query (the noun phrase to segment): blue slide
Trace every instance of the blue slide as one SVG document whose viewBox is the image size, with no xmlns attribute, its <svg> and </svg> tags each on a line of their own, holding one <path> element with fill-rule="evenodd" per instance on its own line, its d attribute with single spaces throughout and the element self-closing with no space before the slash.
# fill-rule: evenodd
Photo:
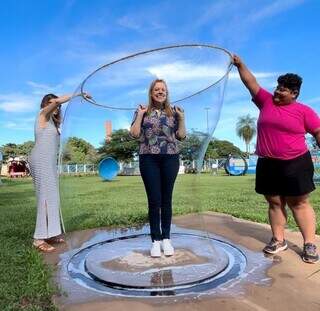
<svg viewBox="0 0 320 311">
<path fill-rule="evenodd" d="M 110 181 L 116 177 L 120 169 L 120 167 L 117 161 L 111 157 L 107 157 L 103 159 L 102 159 L 99 164 L 98 167 L 99 174 L 103 181 Z"/>
<path fill-rule="evenodd" d="M 244 157 L 237 155 L 229 155 L 225 163 L 224 168 L 226 173 L 231 176 L 241 176 L 245 175 L 248 169 L 248 165 Z"/>
</svg>

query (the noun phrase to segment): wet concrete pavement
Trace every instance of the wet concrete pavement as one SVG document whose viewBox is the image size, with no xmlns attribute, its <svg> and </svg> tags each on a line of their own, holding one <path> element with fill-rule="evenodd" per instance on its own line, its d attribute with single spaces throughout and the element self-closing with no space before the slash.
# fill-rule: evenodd
<svg viewBox="0 0 320 311">
<path fill-rule="evenodd" d="M 265 284 L 261 284 L 256 280 L 234 284 L 234 290 L 217 291 L 209 295 L 203 295 L 190 297 L 128 298 L 102 295 L 98 296 L 94 295 L 85 297 L 81 296 L 69 295 L 64 287 L 61 292 L 66 291 L 66 295 L 62 295 L 53 299 L 60 310 L 80 311 L 85 310 L 95 311 L 106 310 L 118 311 L 130 309 L 130 311 L 167 310 L 179 311 L 200 310 L 255 310 L 262 311 L 266 310 L 315 311 L 320 311 L 320 264 L 307 264 L 302 261 L 300 255 L 302 251 L 302 238 L 300 232 L 292 232 L 287 230 L 286 233 L 289 249 L 270 258 L 270 266 L 258 277 L 269 279 Z M 215 213 L 206 213 L 199 217 L 192 215 L 182 216 L 174 218 L 175 225 L 184 228 L 198 230 L 205 229 L 212 234 L 221 236 L 226 240 L 253 253 L 261 254 L 261 250 L 270 238 L 270 226 L 242 220 L 227 215 Z M 74 248 L 78 248 L 104 229 L 95 229 L 69 233 L 67 237 L 68 245 L 60 246 L 57 252 L 45 255 L 45 260 L 56 268 L 57 277 L 61 267 L 57 264 L 62 261 L 60 255 Z M 320 247 L 320 238 L 318 235 L 316 243 Z M 55 280 L 59 282 L 59 277 Z"/>
</svg>

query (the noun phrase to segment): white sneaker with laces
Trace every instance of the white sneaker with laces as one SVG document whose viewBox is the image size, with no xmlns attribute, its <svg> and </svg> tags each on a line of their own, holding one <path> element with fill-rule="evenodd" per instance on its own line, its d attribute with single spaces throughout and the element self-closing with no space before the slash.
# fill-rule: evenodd
<svg viewBox="0 0 320 311">
<path fill-rule="evenodd" d="M 174 255 L 174 249 L 171 243 L 171 240 L 169 239 L 163 239 L 162 244 L 162 248 L 165 256 L 170 256 Z"/>
<path fill-rule="evenodd" d="M 151 257 L 161 257 L 161 245 L 160 241 L 154 241 L 152 244 L 152 246 L 150 252 Z"/>
</svg>

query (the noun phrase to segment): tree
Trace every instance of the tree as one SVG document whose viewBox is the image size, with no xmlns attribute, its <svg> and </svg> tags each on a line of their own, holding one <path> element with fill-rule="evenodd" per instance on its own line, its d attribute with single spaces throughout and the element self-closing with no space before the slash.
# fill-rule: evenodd
<svg viewBox="0 0 320 311">
<path fill-rule="evenodd" d="M 135 155 L 138 153 L 139 146 L 138 141 L 134 139 L 129 135 L 129 131 L 125 129 L 120 129 L 113 132 L 110 140 L 105 140 L 102 146 L 98 151 L 101 157 L 105 157 L 109 156 L 114 158 L 116 160 L 122 162 L 129 162 L 133 160 Z"/>
<path fill-rule="evenodd" d="M 247 115 L 239 117 L 236 126 L 236 131 L 238 136 L 245 141 L 246 147 L 246 153 L 249 154 L 250 152 L 250 143 L 252 139 L 256 133 L 256 123 L 255 125 L 256 118 L 250 116 L 250 114 L 247 114 Z"/>
<path fill-rule="evenodd" d="M 230 154 L 235 154 L 242 155 L 243 153 L 238 147 L 234 146 L 231 142 L 224 140 L 220 140 L 213 138 L 209 143 L 204 158 L 205 160 L 226 157 Z M 196 132 L 192 132 L 194 133 L 189 134 L 185 140 L 180 143 L 180 151 L 181 159 L 191 161 L 197 159 L 202 146 L 202 142 L 205 138 Z"/>
<path fill-rule="evenodd" d="M 31 152 L 32 148 L 33 148 L 35 143 L 32 141 L 27 141 L 20 145 L 18 145 L 19 155 L 29 155 Z"/>
<path fill-rule="evenodd" d="M 70 137 L 64 146 L 63 153 L 63 162 L 69 164 L 77 164 L 82 163 L 89 164 L 96 163 L 98 160 L 98 156 L 97 152 L 94 147 L 89 143 L 83 139 L 75 137 Z"/>
<path fill-rule="evenodd" d="M 182 160 L 186 160 L 191 161 L 197 158 L 201 144 L 201 140 L 200 139 L 195 133 L 190 133 L 192 134 L 187 135 L 186 139 L 181 142 L 180 142 L 179 146 L 180 150 L 180 155 Z"/>
<path fill-rule="evenodd" d="M 212 141 L 210 141 L 208 148 L 208 150 L 215 150 L 218 155 L 218 157 L 222 157 L 220 158 L 226 157 L 230 154 L 234 154 L 241 155 L 244 153 L 241 150 L 230 142 L 226 140 L 219 140 L 214 138 Z"/>
<path fill-rule="evenodd" d="M 17 148 L 17 144 L 12 143 L 8 143 L 2 146 L 1 147 L 1 151 L 3 154 L 4 159 L 7 159 L 8 157 L 12 157 L 16 156 Z"/>
<path fill-rule="evenodd" d="M 0 149 L 3 154 L 4 159 L 8 159 L 10 157 L 21 156 L 25 156 L 29 155 L 34 145 L 34 142 L 30 141 L 28 141 L 21 144 L 8 143 L 0 147 Z"/>
<path fill-rule="evenodd" d="M 215 159 L 219 158 L 219 156 L 218 151 L 214 148 L 212 146 L 211 141 L 208 146 L 207 150 L 205 154 L 205 158 L 204 159 L 206 160 L 211 159 Z"/>
</svg>

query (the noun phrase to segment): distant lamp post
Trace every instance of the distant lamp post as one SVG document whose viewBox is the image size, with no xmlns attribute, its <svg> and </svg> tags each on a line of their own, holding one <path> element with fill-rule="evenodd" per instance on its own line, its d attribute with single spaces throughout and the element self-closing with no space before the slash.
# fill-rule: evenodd
<svg viewBox="0 0 320 311">
<path fill-rule="evenodd" d="M 207 133 L 209 136 L 209 110 L 212 108 L 208 107 L 203 108 L 206 110 L 206 115 L 207 129 Z"/>
</svg>

